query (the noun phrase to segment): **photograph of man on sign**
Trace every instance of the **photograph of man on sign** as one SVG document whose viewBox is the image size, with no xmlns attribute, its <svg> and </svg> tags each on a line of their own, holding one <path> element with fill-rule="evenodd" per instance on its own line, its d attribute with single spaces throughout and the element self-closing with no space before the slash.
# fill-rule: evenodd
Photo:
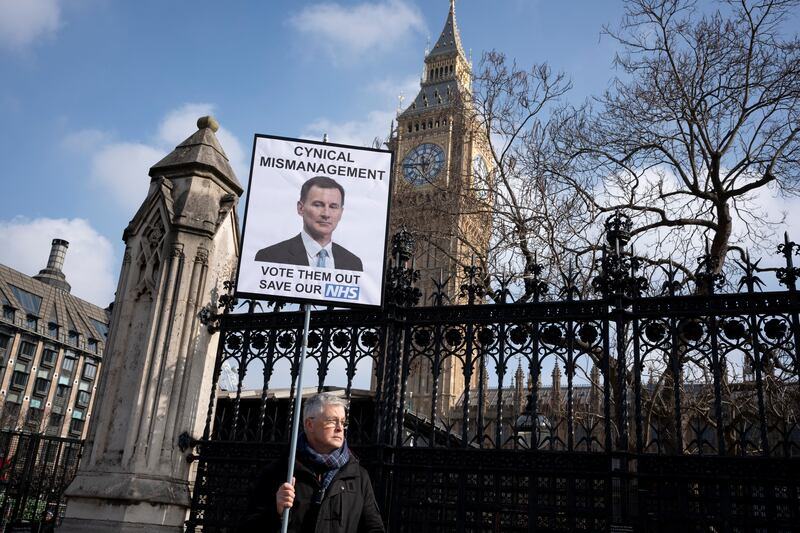
<svg viewBox="0 0 800 533">
<path fill-rule="evenodd" d="M 358 271 L 363 271 L 363 265 L 360 258 L 332 240 L 334 232 L 343 214 L 345 198 L 344 188 L 336 181 L 330 177 L 319 175 L 308 180 L 302 185 L 297 206 L 297 214 L 302 217 L 303 225 L 300 233 L 286 240 L 259 250 L 255 256 L 255 261 Z"/>
</svg>

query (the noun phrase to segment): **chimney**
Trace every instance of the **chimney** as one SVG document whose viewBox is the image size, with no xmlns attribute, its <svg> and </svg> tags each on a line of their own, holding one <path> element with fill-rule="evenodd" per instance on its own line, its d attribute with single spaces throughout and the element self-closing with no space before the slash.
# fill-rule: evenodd
<svg viewBox="0 0 800 533">
<path fill-rule="evenodd" d="M 60 239 L 53 239 L 51 245 L 51 249 L 46 268 L 41 270 L 34 278 L 42 282 L 53 286 L 70 293 L 71 288 L 70 284 L 66 282 L 66 278 L 62 270 L 67 249 L 69 244 L 66 240 Z"/>
</svg>

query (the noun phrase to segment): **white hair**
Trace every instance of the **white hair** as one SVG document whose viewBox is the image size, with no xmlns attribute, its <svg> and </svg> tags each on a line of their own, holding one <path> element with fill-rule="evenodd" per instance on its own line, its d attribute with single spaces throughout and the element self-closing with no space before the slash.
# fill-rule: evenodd
<svg viewBox="0 0 800 533">
<path fill-rule="evenodd" d="M 303 419 L 313 418 L 320 415 L 324 411 L 325 407 L 331 405 L 336 406 L 340 406 L 346 411 L 348 407 L 347 402 L 342 398 L 334 394 L 323 392 L 310 397 L 305 400 L 303 410 Z"/>
</svg>

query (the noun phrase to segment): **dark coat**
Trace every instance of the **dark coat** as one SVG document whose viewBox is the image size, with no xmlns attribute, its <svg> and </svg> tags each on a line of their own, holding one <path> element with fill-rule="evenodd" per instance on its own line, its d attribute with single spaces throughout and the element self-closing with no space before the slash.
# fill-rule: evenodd
<svg viewBox="0 0 800 533">
<path fill-rule="evenodd" d="M 350 461 L 339 470 L 329 486 L 321 504 L 313 505 L 313 500 L 320 487 L 317 475 L 299 457 L 295 464 L 295 500 L 290 512 L 289 533 L 384 533 L 384 527 L 368 474 L 352 455 Z M 281 519 L 276 510 L 276 493 L 280 485 L 285 482 L 288 464 L 288 456 L 273 463 L 263 472 L 257 485 L 251 496 L 247 512 L 238 531 L 242 533 L 268 533 L 280 531 Z"/>
<path fill-rule="evenodd" d="M 294 265 L 309 266 L 307 253 L 300 234 L 294 237 L 262 249 L 258 251 L 255 257 L 255 261 L 269 262 Z M 335 243 L 332 243 L 332 253 L 336 269 L 340 269 L 358 271 L 363 271 L 363 265 L 361 259 L 343 247 Z"/>
</svg>

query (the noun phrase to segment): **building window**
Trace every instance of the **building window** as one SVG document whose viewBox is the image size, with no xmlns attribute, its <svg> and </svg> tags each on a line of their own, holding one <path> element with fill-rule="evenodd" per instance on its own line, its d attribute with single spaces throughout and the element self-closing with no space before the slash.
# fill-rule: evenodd
<svg viewBox="0 0 800 533">
<path fill-rule="evenodd" d="M 72 345 L 73 346 L 78 346 L 79 334 L 77 331 L 71 330 L 68 333 L 68 341 L 67 339 L 68 344 Z"/>
<path fill-rule="evenodd" d="M 34 394 L 45 396 L 48 394 L 50 385 L 50 380 L 39 377 L 37 377 L 34 386 Z"/>
<path fill-rule="evenodd" d="M 73 409 L 70 425 L 69 431 L 71 434 L 75 434 L 79 435 L 82 433 L 84 425 L 84 411 L 81 409 Z"/>
<path fill-rule="evenodd" d="M 90 401 L 91 395 L 88 391 L 79 390 L 77 396 L 76 401 L 76 405 L 80 407 L 88 407 Z"/>
<path fill-rule="evenodd" d="M 91 352 L 97 354 L 98 346 L 98 342 L 96 339 L 90 338 L 87 342 L 87 350 Z"/>
<path fill-rule="evenodd" d="M 84 366 L 82 376 L 84 379 L 91 380 L 95 379 L 97 372 L 97 366 L 93 364 L 87 362 Z"/>
<path fill-rule="evenodd" d="M 80 436 L 83 430 L 85 422 L 84 420 L 73 418 L 70 423 L 69 433 L 73 436 Z"/>
<path fill-rule="evenodd" d="M 15 370 L 12 375 L 11 386 L 15 388 L 24 389 L 27 384 L 29 375 L 27 373 Z"/>
<path fill-rule="evenodd" d="M 9 348 L 11 343 L 11 338 L 6 335 L 0 334 L 0 362 L 4 362 Z"/>
<path fill-rule="evenodd" d="M 63 415 L 58 413 L 51 413 L 47 423 L 46 434 L 51 435 L 58 435 L 60 431 L 61 426 L 63 423 Z"/>
<path fill-rule="evenodd" d="M 70 390 L 70 386 L 62 383 L 57 384 L 56 394 L 56 398 L 65 398 L 69 396 Z"/>
<path fill-rule="evenodd" d="M 77 364 L 77 360 L 73 352 L 68 352 L 65 357 L 62 363 L 61 375 L 69 377 L 71 376 Z"/>
<path fill-rule="evenodd" d="M 3 316 L 4 320 L 8 321 L 13 323 L 15 318 L 15 310 L 13 307 L 9 306 L 3 306 Z"/>
<path fill-rule="evenodd" d="M 42 298 L 37 295 L 20 288 L 13 285 L 9 285 L 15 297 L 28 314 L 39 315 Z"/>
<path fill-rule="evenodd" d="M 98 320 L 91 318 L 90 317 L 90 321 L 98 333 L 106 340 L 108 336 L 108 324 Z"/>
<path fill-rule="evenodd" d="M 9 392 L 7 395 L 6 399 L 6 403 L 9 404 L 21 404 L 22 402 L 22 396 L 17 392 Z"/>
<path fill-rule="evenodd" d="M 59 325 L 53 322 L 49 322 L 48 325 L 48 334 L 51 338 L 58 339 Z"/>
<path fill-rule="evenodd" d="M 25 429 L 32 432 L 38 432 L 41 422 L 43 419 L 43 410 L 40 408 L 36 408 L 31 405 L 28 409 L 24 426 Z"/>
<path fill-rule="evenodd" d="M 40 365 L 52 367 L 55 363 L 58 357 L 58 353 L 56 349 L 52 346 L 46 345 L 43 350 L 42 357 L 41 355 Z"/>
<path fill-rule="evenodd" d="M 18 359 L 24 359 L 29 360 L 33 358 L 35 353 L 36 347 L 33 343 L 26 341 L 21 341 L 20 346 L 18 352 Z"/>
<path fill-rule="evenodd" d="M 36 331 L 38 328 L 38 317 L 28 314 L 26 317 L 26 327 L 29 329 Z"/>
</svg>

